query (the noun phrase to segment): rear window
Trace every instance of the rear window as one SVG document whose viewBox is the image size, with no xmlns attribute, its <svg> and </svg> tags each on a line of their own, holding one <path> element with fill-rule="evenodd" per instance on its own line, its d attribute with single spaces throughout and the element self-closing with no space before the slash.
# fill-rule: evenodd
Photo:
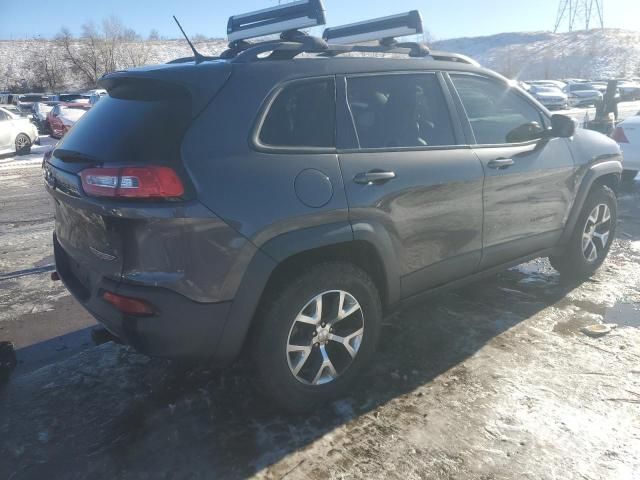
<svg viewBox="0 0 640 480">
<path fill-rule="evenodd" d="M 180 149 L 182 138 L 190 117 L 190 106 L 187 100 L 171 97 L 167 99 L 143 100 L 125 99 L 106 96 L 87 112 L 64 138 L 61 149 L 78 152 L 104 162 L 119 163 L 172 163 L 180 160 Z"/>
<path fill-rule="evenodd" d="M 335 87 L 333 78 L 328 78 L 295 83 L 287 86 L 277 94 L 264 119 L 259 135 L 260 143 L 267 146 L 280 147 L 312 147 L 331 148 L 335 146 Z"/>
</svg>

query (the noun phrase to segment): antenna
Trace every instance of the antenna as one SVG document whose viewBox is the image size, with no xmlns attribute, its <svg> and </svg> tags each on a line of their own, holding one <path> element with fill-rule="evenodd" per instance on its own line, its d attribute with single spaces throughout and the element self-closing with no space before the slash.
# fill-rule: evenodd
<svg viewBox="0 0 640 480">
<path fill-rule="evenodd" d="M 183 35 L 194 54 L 195 63 L 197 64 L 202 62 L 206 60 L 206 57 L 205 57 L 198 52 L 186 34 L 184 30 L 175 15 L 173 15 L 173 18 Z"/>
</svg>

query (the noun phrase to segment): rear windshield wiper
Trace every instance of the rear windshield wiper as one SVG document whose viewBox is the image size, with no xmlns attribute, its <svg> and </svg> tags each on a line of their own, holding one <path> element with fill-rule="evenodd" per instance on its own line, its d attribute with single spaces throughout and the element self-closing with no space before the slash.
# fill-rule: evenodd
<svg viewBox="0 0 640 480">
<path fill-rule="evenodd" d="M 52 155 L 66 162 L 83 162 L 102 163 L 102 161 L 95 157 L 78 151 L 59 148 L 54 150 Z"/>
</svg>

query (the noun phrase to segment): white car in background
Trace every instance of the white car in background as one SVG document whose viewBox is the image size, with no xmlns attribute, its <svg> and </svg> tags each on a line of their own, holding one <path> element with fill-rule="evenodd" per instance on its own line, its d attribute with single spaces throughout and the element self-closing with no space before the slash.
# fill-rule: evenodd
<svg viewBox="0 0 640 480">
<path fill-rule="evenodd" d="M 39 144 L 39 136 L 36 126 L 27 118 L 21 117 L 14 114 L 3 108 L 0 108 L 0 154 L 11 153 L 26 154 L 30 152 L 32 144 Z"/>
<path fill-rule="evenodd" d="M 635 116 L 629 117 L 617 125 L 611 134 L 611 136 L 619 145 L 623 153 L 623 180 L 629 181 L 636 177 L 640 168 L 640 112 Z"/>
</svg>

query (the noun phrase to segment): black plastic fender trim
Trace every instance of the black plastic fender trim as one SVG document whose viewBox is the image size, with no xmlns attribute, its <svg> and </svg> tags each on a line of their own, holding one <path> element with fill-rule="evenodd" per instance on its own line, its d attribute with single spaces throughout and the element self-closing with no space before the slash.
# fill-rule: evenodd
<svg viewBox="0 0 640 480">
<path fill-rule="evenodd" d="M 614 154 L 600 156 L 594 159 L 595 163 L 589 166 L 583 177 L 570 214 L 565 225 L 564 231 L 560 239 L 559 244 L 564 245 L 568 242 L 572 234 L 581 211 L 588 195 L 593 185 L 597 179 L 605 175 L 612 174 L 616 174 L 619 178 L 623 170 L 621 155 Z"/>
</svg>

